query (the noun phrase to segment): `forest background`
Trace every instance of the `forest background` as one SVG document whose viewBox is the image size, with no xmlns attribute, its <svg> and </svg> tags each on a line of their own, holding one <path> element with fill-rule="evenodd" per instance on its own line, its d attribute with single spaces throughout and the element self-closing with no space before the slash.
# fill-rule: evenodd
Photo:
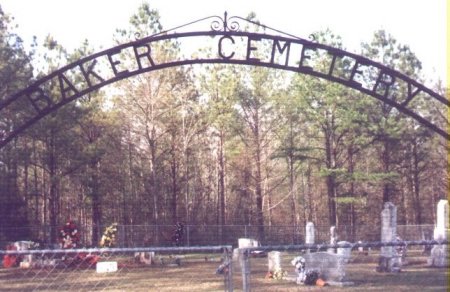
<svg viewBox="0 0 450 292">
<path fill-rule="evenodd" d="M 258 67 L 213 65 L 171 68 L 141 75 L 118 82 L 69 104 L 40 121 L 0 151 L 0 243 L 21 239 L 57 241 L 57 228 L 69 220 L 75 220 L 88 236 L 85 244 L 96 245 L 103 227 L 115 222 L 121 225 L 171 225 L 179 221 L 192 225 L 215 225 L 219 230 L 228 225 L 256 226 L 258 239 L 264 243 L 267 227 L 285 225 L 303 228 L 308 221 L 325 226 L 335 225 L 339 228 L 378 230 L 383 203 L 389 201 L 398 206 L 398 224 L 434 224 L 436 203 L 447 196 L 448 182 L 447 141 L 389 106 L 346 87 L 311 77 Z M 22 39 L 15 32 L 12 17 L 0 9 L 0 99 L 4 99 L 41 77 L 64 65 L 94 52 L 87 40 L 74 50 L 68 51 L 49 35 L 43 44 L 30 51 L 24 49 Z M 360 54 L 401 72 L 418 81 L 424 80 L 420 61 L 406 44 L 400 44 L 387 30 L 375 31 L 372 41 L 361 44 Z M 114 39 L 117 44 L 133 40 L 136 34 L 151 35 L 163 29 L 158 11 L 144 2 L 130 19 L 129 26 L 115 31 Z M 449 125 L 446 109 L 416 99 L 410 104 L 445 128 Z M 344 49 L 341 38 L 330 30 L 312 32 L 318 42 Z M 169 42 L 152 51 L 155 61 L 181 54 L 177 43 Z M 431 88 L 444 96 L 446 90 L 439 80 Z M 52 227 L 49 234 L 38 231 L 47 225 Z M 0 123 L 11 123 L 7 116 L 1 116 Z M 253 12 L 247 18 L 257 21 Z"/>
</svg>

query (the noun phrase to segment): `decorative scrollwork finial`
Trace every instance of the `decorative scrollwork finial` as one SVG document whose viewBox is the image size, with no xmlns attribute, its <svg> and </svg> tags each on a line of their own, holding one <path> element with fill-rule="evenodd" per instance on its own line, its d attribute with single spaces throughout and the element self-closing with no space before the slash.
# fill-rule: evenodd
<svg viewBox="0 0 450 292">
<path fill-rule="evenodd" d="M 228 21 L 231 20 L 236 17 L 232 17 L 228 18 L 228 14 L 226 10 L 224 13 L 224 17 L 222 18 L 218 16 L 214 17 L 218 19 L 211 22 L 211 29 L 214 31 L 225 31 L 223 32 L 231 31 L 235 31 L 233 32 L 239 31 L 240 26 L 238 22 L 234 20 L 230 22 Z"/>
</svg>

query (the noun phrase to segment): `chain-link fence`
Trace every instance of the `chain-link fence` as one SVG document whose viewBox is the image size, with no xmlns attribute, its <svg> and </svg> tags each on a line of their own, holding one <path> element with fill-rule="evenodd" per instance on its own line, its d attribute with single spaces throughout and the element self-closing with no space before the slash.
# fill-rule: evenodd
<svg viewBox="0 0 450 292">
<path fill-rule="evenodd" d="M 264 226 L 264 241 L 258 238 L 258 226 L 254 225 L 185 225 L 182 241 L 182 246 L 231 245 L 237 246 L 237 238 L 251 238 L 258 239 L 261 244 L 266 245 L 301 244 L 305 242 L 305 226 L 292 226 L 286 225 Z M 116 247 L 138 247 L 161 246 L 172 246 L 173 225 L 117 225 Z M 0 228 L 0 243 L 2 247 L 10 242 L 21 240 L 32 240 L 36 242 L 40 242 L 42 247 L 54 247 L 54 243 L 50 242 L 52 232 L 56 232 L 61 227 L 49 226 L 39 226 L 41 227 Z M 339 226 L 336 230 L 339 240 L 352 242 L 365 241 L 376 241 L 380 239 L 381 229 L 361 225 L 359 226 Z M 397 234 L 404 240 L 425 240 L 432 239 L 434 226 L 430 225 L 397 225 Z M 80 226 L 81 245 L 87 247 L 95 247 L 98 243 L 92 243 L 92 226 Z M 317 225 L 315 229 L 316 242 L 330 242 L 330 226 Z M 97 238 L 101 238 L 102 232 L 109 226 L 100 226 Z"/>
<path fill-rule="evenodd" d="M 332 289 L 339 287 L 345 291 L 380 290 L 395 291 L 448 291 L 448 241 L 423 241 L 367 242 L 328 244 L 276 245 L 234 249 L 229 246 L 179 247 L 76 249 L 30 250 L 16 250 L 0 251 L 2 266 L 0 270 L 0 291 L 191 291 L 309 291 L 312 285 L 331 285 Z M 304 259 L 305 277 L 299 281 L 299 258 Z M 425 254 L 422 247 L 427 245 L 434 246 L 430 252 Z M 307 278 L 317 272 L 314 284 Z M 391 248 L 387 257 L 385 248 Z"/>
<path fill-rule="evenodd" d="M 335 291 L 336 287 L 343 291 L 362 291 L 366 290 L 383 291 L 449 291 L 449 264 L 448 241 L 421 240 L 419 241 L 369 242 L 329 244 L 312 244 L 268 246 L 241 248 L 238 253 L 233 254 L 235 289 L 246 291 L 311 291 L 316 286 L 330 286 L 331 291 Z M 432 246 L 431 252 L 424 252 L 423 246 Z"/>
<path fill-rule="evenodd" d="M 257 291 L 285 290 L 298 289 L 290 260 L 299 256 L 307 256 L 309 250 L 313 254 L 328 253 L 337 253 L 337 249 L 326 244 L 332 242 L 351 241 L 348 262 L 344 270 L 335 267 L 339 271 L 345 271 L 353 285 L 347 289 L 358 291 L 375 287 L 383 287 L 383 280 L 379 273 L 374 273 L 384 258 L 380 242 L 381 230 L 376 228 L 339 226 L 333 236 L 329 226 L 315 226 L 313 237 L 316 244 L 306 246 L 305 226 L 264 226 L 264 240 L 258 238 L 259 226 L 239 225 L 183 225 L 182 231 L 172 225 L 118 225 L 113 248 L 59 249 L 61 242 L 49 242 L 50 233 L 60 229 L 55 227 L 25 228 L 18 230 L 2 230 L 4 247 L 13 247 L 9 250 L 1 250 L 0 291 L 56 291 L 67 290 L 90 291 L 99 290 L 120 291 L 212 291 L 233 289 L 249 291 L 251 286 Z M 444 270 L 430 267 L 430 260 L 445 258 L 444 262 L 448 263 L 447 243 L 432 241 L 434 225 L 396 225 L 397 241 L 393 243 L 406 242 L 402 269 L 410 273 L 401 273 L 387 285 L 410 291 L 415 286 L 425 289 L 429 286 L 439 290 L 447 286 L 441 280 L 448 275 Z M 268 278 L 268 254 L 271 250 L 282 253 L 279 262 L 283 264 L 283 274 Z M 234 253 L 234 260 L 230 261 L 231 249 L 237 246 L 241 238 L 253 244 L 246 261 Z M 81 236 L 76 247 L 99 246 L 92 243 L 92 226 L 85 226 L 76 231 Z M 12 245 L 13 234 L 21 234 L 26 241 L 17 241 Z M 332 266 L 333 259 L 321 258 L 319 262 Z M 433 246 L 442 244 L 446 247 L 434 250 L 439 254 L 433 256 Z M 422 244 L 411 244 L 412 240 Z M 174 231 L 177 240 L 174 244 Z M 20 248 L 21 243 L 27 248 Z"/>
<path fill-rule="evenodd" d="M 5 251 L 0 252 L 3 262 L 0 271 L 0 291 L 146 291 L 232 291 L 232 266 L 227 264 L 231 261 L 231 246 L 206 246 L 204 247 L 179 247 L 84 249 L 72 249 Z"/>
</svg>

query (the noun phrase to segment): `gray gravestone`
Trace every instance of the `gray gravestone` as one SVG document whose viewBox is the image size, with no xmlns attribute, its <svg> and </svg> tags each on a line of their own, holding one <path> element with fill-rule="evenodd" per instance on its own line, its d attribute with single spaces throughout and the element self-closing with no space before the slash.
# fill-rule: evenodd
<svg viewBox="0 0 450 292">
<path fill-rule="evenodd" d="M 346 259 L 340 255 L 336 254 L 332 254 L 327 252 L 316 252 L 314 253 L 309 253 L 301 256 L 306 260 L 305 266 L 306 270 L 317 270 L 322 278 L 331 285 L 338 286 L 343 286 L 352 285 L 352 282 L 345 282 L 346 273 L 345 269 L 346 265 Z"/>
<path fill-rule="evenodd" d="M 382 226 L 381 231 L 381 242 L 391 242 L 397 239 L 396 231 L 397 225 L 397 209 L 395 205 L 390 202 L 385 202 L 384 207 L 381 213 L 381 222 Z M 386 247 L 381 247 L 381 251 L 377 271 L 382 272 L 399 272 L 401 267 L 401 262 L 400 258 L 397 254 L 395 247 L 388 246 Z"/>
</svg>

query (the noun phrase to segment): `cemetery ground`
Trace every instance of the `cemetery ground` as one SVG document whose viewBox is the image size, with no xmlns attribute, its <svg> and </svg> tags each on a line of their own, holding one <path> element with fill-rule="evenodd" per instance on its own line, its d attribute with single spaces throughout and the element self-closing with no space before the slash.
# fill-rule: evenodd
<svg viewBox="0 0 450 292">
<path fill-rule="evenodd" d="M 136 264 L 130 256 L 112 256 L 111 259 L 118 260 L 119 268 L 117 272 L 98 274 L 94 267 L 40 268 L 23 269 L 19 268 L 5 269 L 0 269 L 0 291 L 110 291 L 224 291 L 224 277 L 215 273 L 222 260 L 219 254 L 209 255 L 205 258 L 205 254 L 186 254 L 182 259 L 180 266 L 169 265 L 158 262 L 150 266 Z M 351 286 L 343 287 L 330 286 L 326 287 L 302 286 L 290 281 L 284 280 L 267 279 L 267 257 L 254 257 L 250 258 L 251 274 L 251 291 L 312 291 L 316 290 L 345 291 L 447 291 L 448 287 L 449 272 L 448 268 L 433 268 L 427 266 L 427 256 L 423 255 L 420 250 L 408 251 L 408 264 L 403 267 L 401 273 L 379 273 L 375 271 L 377 266 L 379 253 L 375 251 L 368 255 L 359 254 L 354 250 L 346 269 L 346 280 L 355 283 Z M 240 267 L 238 262 L 234 262 L 233 271 L 234 291 L 242 291 L 242 280 Z M 282 255 L 282 269 L 293 275 L 293 268 L 289 261 L 299 253 L 285 252 Z"/>
</svg>

